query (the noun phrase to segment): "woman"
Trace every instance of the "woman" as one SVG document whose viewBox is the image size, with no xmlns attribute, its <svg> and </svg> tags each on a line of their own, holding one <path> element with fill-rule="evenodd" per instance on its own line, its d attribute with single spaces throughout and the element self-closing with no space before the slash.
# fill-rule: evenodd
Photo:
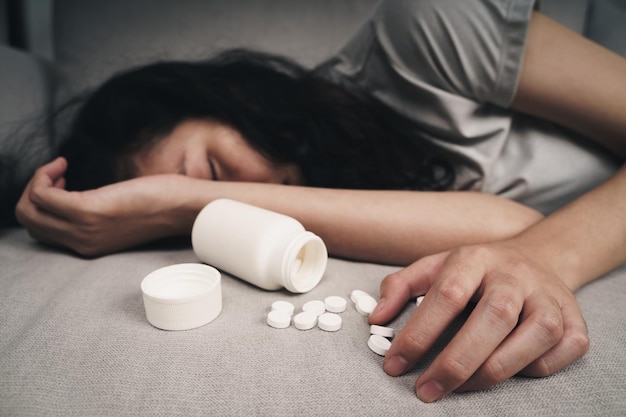
<svg viewBox="0 0 626 417">
<path fill-rule="evenodd" d="M 395 339 L 383 366 L 389 375 L 401 375 L 418 362 L 456 316 L 471 302 L 477 303 L 463 327 L 416 381 L 416 393 L 422 401 L 432 402 L 452 391 L 486 388 L 516 374 L 543 376 L 556 372 L 585 354 L 589 343 L 584 320 L 572 292 L 626 261 L 625 244 L 626 171 L 619 168 L 626 154 L 626 91 L 626 60 L 572 33 L 532 9 L 533 1 L 398 1 L 383 2 L 370 21 L 338 56 L 308 74 L 284 61 L 270 59 L 268 79 L 283 86 L 275 94 L 255 93 L 254 80 L 226 71 L 221 75 L 239 77 L 240 83 L 219 79 L 199 95 L 212 97 L 221 86 L 245 115 L 227 111 L 227 103 L 219 100 L 183 111 L 158 129 L 130 116 L 143 114 L 144 106 L 134 99 L 114 102 L 122 109 L 99 102 L 97 92 L 80 111 L 73 130 L 78 144 L 95 139 L 75 132 L 101 132 L 110 143 L 87 166 L 105 181 L 129 179 L 82 192 L 65 191 L 65 171 L 80 163 L 81 149 L 40 168 L 26 189 L 17 208 L 17 216 L 35 238 L 89 255 L 111 252 L 162 237 L 188 233 L 197 211 L 214 198 L 230 197 L 291 215 L 324 239 L 334 256 L 411 265 L 383 280 L 380 301 L 369 322 L 380 324 L 391 320 L 411 297 L 426 294 L 424 301 Z M 119 90 L 141 98 L 162 90 L 131 81 L 141 70 L 111 81 Z M 560 124 L 589 138 L 585 142 L 557 130 L 534 117 Z M 557 170 L 536 162 L 553 142 L 559 144 L 549 161 Z M 178 111 L 176 105 L 147 114 L 166 119 Z M 296 107 L 293 118 L 270 110 Z M 171 79 L 159 74 L 153 81 L 170 85 Z M 239 61 L 226 55 L 220 66 Z M 110 130 L 119 114 L 121 130 Z M 165 96 L 178 105 L 179 96 Z M 526 204 L 547 214 L 545 219 Z M 79 184 L 68 172 L 67 182 Z"/>
</svg>

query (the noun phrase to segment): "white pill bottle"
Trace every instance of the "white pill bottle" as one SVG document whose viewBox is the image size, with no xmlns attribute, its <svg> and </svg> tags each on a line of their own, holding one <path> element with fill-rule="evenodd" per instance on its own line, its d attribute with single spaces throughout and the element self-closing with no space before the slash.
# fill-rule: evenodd
<svg viewBox="0 0 626 417">
<path fill-rule="evenodd" d="M 301 223 L 291 217 L 240 202 L 226 199 L 219 199 L 210 203 L 202 209 L 195 220 L 192 230 L 192 243 L 194 251 L 200 260 L 266 290 L 276 290 L 284 288 L 294 293 L 304 293 L 310 291 L 319 283 L 326 269 L 328 255 L 326 247 L 321 238 L 306 230 Z"/>
</svg>

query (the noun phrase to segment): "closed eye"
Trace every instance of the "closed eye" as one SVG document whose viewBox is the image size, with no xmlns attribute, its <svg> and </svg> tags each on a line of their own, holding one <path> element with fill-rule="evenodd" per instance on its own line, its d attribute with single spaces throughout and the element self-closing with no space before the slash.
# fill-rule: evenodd
<svg viewBox="0 0 626 417">
<path fill-rule="evenodd" d="M 211 174 L 211 178 L 213 181 L 217 181 L 219 180 L 215 166 L 214 162 L 210 158 L 209 163 Z"/>
</svg>

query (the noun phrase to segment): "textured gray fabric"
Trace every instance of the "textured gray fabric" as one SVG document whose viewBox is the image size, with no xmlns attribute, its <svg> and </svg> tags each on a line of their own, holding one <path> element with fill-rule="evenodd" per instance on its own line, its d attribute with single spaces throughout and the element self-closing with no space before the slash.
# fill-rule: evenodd
<svg viewBox="0 0 626 417">
<path fill-rule="evenodd" d="M 498 416 L 623 416 L 626 411 L 626 328 L 623 324 L 626 309 L 623 299 L 626 292 L 626 271 L 625 267 L 580 290 L 577 296 L 588 323 L 592 344 L 589 354 L 563 371 L 544 379 L 514 378 L 488 391 L 453 395 L 427 406 L 415 398 L 413 386 L 416 376 L 432 358 L 432 353 L 415 371 L 397 379 L 385 375 L 381 368 L 382 359 L 367 348 L 368 326 L 351 304 L 343 314 L 343 328 L 334 334 L 318 330 L 272 329 L 263 322 L 271 302 L 284 298 L 299 307 L 306 301 L 332 295 L 347 296 L 356 287 L 377 296 L 381 279 L 397 268 L 331 259 L 322 283 L 310 293 L 301 295 L 262 291 L 228 275 L 222 275 L 223 310 L 216 320 L 195 330 L 168 333 L 152 327 L 146 320 L 140 289 L 141 279 L 152 270 L 169 264 L 198 261 L 189 247 L 154 248 L 86 260 L 37 245 L 21 229 L 0 231 L 0 414 L 4 416 L 256 416 Z M 392 325 L 396 327 L 405 322 L 414 308 L 412 302 Z"/>
<path fill-rule="evenodd" d="M 4 45 L 0 45 L 0 227 L 12 221 L 13 209 L 21 190 L 38 166 L 49 160 L 52 149 L 49 139 L 46 116 L 51 99 L 48 70 L 41 62 L 27 54 Z"/>
<path fill-rule="evenodd" d="M 609 178 L 621 164 L 608 153 L 589 141 L 552 124 L 516 114 L 507 109 L 515 93 L 522 63 L 527 25 L 535 1 L 527 0 L 457 1 L 453 0 L 405 1 L 385 2 L 345 48 L 324 67 L 328 77 L 339 82 L 346 78 L 356 83 L 412 122 L 416 136 L 425 136 L 444 150 L 460 166 L 456 189 L 483 191 L 513 199 L 545 213 L 552 212 Z"/>
<path fill-rule="evenodd" d="M 585 35 L 596 42 L 606 47 L 619 53 L 623 56 L 626 56 L 626 1 L 622 0 L 593 0 L 590 4 L 586 22 Z"/>
<path fill-rule="evenodd" d="M 343 45 L 373 8 L 377 0 L 310 1 L 306 0 L 247 0 L 227 1 L 185 0 L 146 0 L 91 2 L 80 0 L 56 0 L 55 5 L 55 48 L 62 82 L 61 86 L 68 95 L 97 84 L 117 70 L 158 60 L 169 59 L 203 59 L 221 50 L 234 47 L 244 47 L 285 54 L 307 65 L 313 65 L 328 57 Z"/>
</svg>

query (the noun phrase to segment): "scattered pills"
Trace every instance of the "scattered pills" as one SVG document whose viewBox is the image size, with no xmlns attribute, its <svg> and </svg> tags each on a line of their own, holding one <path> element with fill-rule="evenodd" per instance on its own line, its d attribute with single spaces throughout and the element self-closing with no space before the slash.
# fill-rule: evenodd
<svg viewBox="0 0 626 417">
<path fill-rule="evenodd" d="M 356 309 L 361 315 L 365 316 L 369 316 L 375 308 L 378 302 L 371 296 L 367 295 L 368 296 L 363 296 L 357 299 L 357 301 L 355 305 Z"/>
<path fill-rule="evenodd" d="M 291 320 L 291 315 L 283 311 L 274 310 L 267 313 L 267 324 L 274 328 L 281 329 L 289 327 Z"/>
<path fill-rule="evenodd" d="M 342 324 L 342 318 L 338 314 L 332 313 L 324 313 L 318 317 L 318 327 L 323 330 L 328 332 L 332 332 L 337 331 L 341 328 Z"/>
<path fill-rule="evenodd" d="M 327 296 L 324 300 L 312 300 L 302 304 L 302 311 L 294 316 L 295 307 L 292 303 L 285 301 L 276 301 L 272 303 L 271 310 L 267 315 L 267 324 L 273 328 L 281 329 L 289 327 L 292 321 L 297 330 L 309 330 L 316 326 L 320 329 L 327 332 L 336 332 L 342 328 L 342 318 L 338 313 L 344 312 L 347 307 L 347 301 L 342 296 Z M 368 347 L 375 353 L 381 356 L 385 356 L 391 346 L 391 339 L 396 334 L 394 328 L 377 325 L 370 325 L 370 335 L 367 342 Z M 350 294 L 350 299 L 355 305 L 357 312 L 364 316 L 369 316 L 378 304 L 376 299 L 362 290 L 353 290 Z M 420 296 L 415 300 L 418 307 L 425 296 Z"/>
<path fill-rule="evenodd" d="M 416 306 L 419 307 L 422 302 L 424 298 L 423 294 L 422 296 L 418 296 L 416 299 Z"/>
<path fill-rule="evenodd" d="M 357 289 L 356 289 L 351 292 L 350 297 L 351 301 L 356 304 L 357 300 L 362 297 L 365 296 L 369 296 L 369 294 L 364 291 Z"/>
<path fill-rule="evenodd" d="M 394 329 L 389 327 L 382 326 L 376 325 L 371 325 L 370 328 L 370 333 L 373 335 L 379 335 L 388 338 L 392 338 L 394 335 Z"/>
<path fill-rule="evenodd" d="M 325 309 L 329 312 L 336 313 L 340 313 L 345 311 L 347 306 L 347 302 L 343 297 L 337 296 L 329 296 L 324 299 Z"/>
<path fill-rule="evenodd" d="M 391 342 L 383 336 L 375 334 L 372 334 L 368 340 L 368 346 L 372 351 L 381 356 L 385 356 L 387 352 L 391 346 Z"/>
<path fill-rule="evenodd" d="M 317 300 L 313 300 L 306 302 L 302 307 L 302 311 L 314 313 L 316 317 L 326 312 L 326 306 L 324 302 L 325 301 Z"/>
<path fill-rule="evenodd" d="M 272 303 L 271 310 L 274 311 L 279 311 L 284 312 L 291 316 L 294 314 L 295 308 L 293 304 L 289 302 L 285 301 L 276 301 Z"/>
<path fill-rule="evenodd" d="M 309 311 L 304 311 L 297 314 L 293 319 L 294 325 L 297 329 L 302 330 L 307 330 L 311 329 L 316 326 L 318 319 L 318 315 L 313 312 Z"/>
</svg>

